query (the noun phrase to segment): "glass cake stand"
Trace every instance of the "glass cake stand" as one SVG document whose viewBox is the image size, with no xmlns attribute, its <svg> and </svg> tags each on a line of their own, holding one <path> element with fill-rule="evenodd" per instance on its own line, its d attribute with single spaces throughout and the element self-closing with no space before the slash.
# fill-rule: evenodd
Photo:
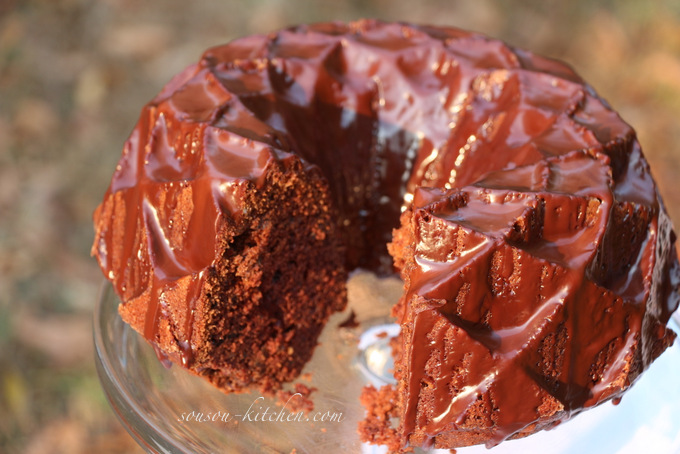
<svg viewBox="0 0 680 454">
<path fill-rule="evenodd" d="M 324 330 L 313 358 L 296 382 L 318 389 L 310 395 L 315 408 L 305 415 L 294 411 L 295 395 L 287 403 L 255 394 L 226 395 L 204 381 L 175 366 L 166 367 L 157 358 L 153 349 L 117 315 L 118 300 L 109 283 L 104 285 L 94 315 L 94 337 L 97 368 L 103 388 L 115 412 L 132 437 L 149 453 L 366 453 L 377 454 L 386 452 L 383 448 L 361 444 L 356 431 L 357 423 L 364 415 L 358 399 L 362 387 L 369 382 L 379 386 L 392 379 L 388 371 L 392 368 L 388 338 L 399 329 L 386 318 L 390 308 L 401 292 L 401 283 L 393 278 L 379 279 L 369 273 L 353 274 L 348 285 L 349 307 L 346 312 L 334 315 Z M 627 453 L 652 452 L 656 454 L 680 453 L 680 346 L 677 341 L 643 375 L 617 406 L 607 403 L 584 413 L 550 431 L 542 432 L 524 439 L 505 442 L 491 450 L 492 454 Z M 348 318 L 351 309 L 363 323 L 353 328 L 338 327 Z M 458 454 L 486 453 L 490 451 L 482 446 L 457 449 Z M 680 328 L 675 320 L 670 325 L 679 333 Z"/>
</svg>

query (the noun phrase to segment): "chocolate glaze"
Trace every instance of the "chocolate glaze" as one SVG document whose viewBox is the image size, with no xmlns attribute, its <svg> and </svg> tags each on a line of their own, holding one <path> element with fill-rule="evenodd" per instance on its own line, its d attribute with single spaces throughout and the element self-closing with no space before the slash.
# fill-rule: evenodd
<svg viewBox="0 0 680 454">
<path fill-rule="evenodd" d="M 490 395 L 495 417 L 488 444 L 494 445 L 543 419 L 555 424 L 588 407 L 620 395 L 675 336 L 664 327 L 677 304 L 677 293 L 649 295 L 654 281 L 641 277 L 655 272 L 666 273 L 661 279 L 677 289 L 677 271 L 662 271 L 676 258 L 668 247 L 672 237 L 659 235 L 655 221 L 639 230 L 640 241 L 621 242 L 638 227 L 631 211 L 623 222 L 611 219 L 615 214 L 614 204 L 626 211 L 631 203 L 618 201 L 612 192 L 608 159 L 583 152 L 573 152 L 529 165 L 489 175 L 475 185 L 458 190 L 418 189 L 414 206 L 413 226 L 415 230 L 414 264 L 408 271 L 403 362 L 405 386 L 403 432 L 406 437 L 417 430 L 432 438 L 445 431 L 465 429 L 470 410 L 483 395 Z M 563 408 L 558 416 L 542 415 L 538 409 L 552 398 Z M 657 207 L 638 207 L 645 219 L 654 218 Z M 548 352 L 557 337 L 562 339 L 557 352 Z M 432 395 L 432 404 L 421 409 L 420 402 Z M 601 269 L 617 273 L 604 279 Z M 610 252 L 615 249 L 626 251 L 615 258 Z"/>
<path fill-rule="evenodd" d="M 616 395 L 636 377 L 614 386 L 607 378 L 616 376 L 634 345 L 643 369 L 668 343 L 665 322 L 678 303 L 674 235 L 633 132 L 569 67 L 483 36 L 455 29 L 361 21 L 296 27 L 268 35 L 250 36 L 207 51 L 199 62 L 175 77 L 144 110 L 126 145 L 103 204 L 95 214 L 97 232 L 93 252 L 124 303 L 144 295 L 149 298 L 143 334 L 153 343 L 158 339 L 158 324 L 167 309 L 166 293 L 176 289 L 186 298 L 185 326 L 174 333 L 185 364 L 192 363 L 193 303 L 199 296 L 209 270 L 221 256 L 215 239 L 225 223 L 237 223 L 248 208 L 243 202 L 244 188 L 261 186 L 270 165 L 299 159 L 325 176 L 340 215 L 338 220 L 347 250 L 346 266 L 388 271 L 391 263 L 385 248 L 401 212 L 415 201 L 416 261 L 404 301 L 410 306 L 403 318 L 409 367 L 402 436 L 422 430 L 430 439 L 463 423 L 466 409 L 482 393 L 492 392 L 498 415 L 492 431 L 494 444 L 536 421 L 536 409 L 546 392 L 561 402 L 567 415 Z M 556 329 L 566 331 L 565 362 L 559 372 L 547 377 L 537 367 L 541 340 Z M 593 358 L 610 344 L 618 359 L 592 382 L 589 375 Z M 417 413 L 422 380 L 434 380 L 434 400 L 428 417 Z M 448 380 L 461 360 L 469 364 L 465 386 L 453 395 Z M 426 361 L 439 354 L 437 377 L 425 377 Z M 112 205 L 125 207 L 125 218 L 107 216 Z M 174 209 L 180 199 L 194 207 L 187 212 Z M 455 246 L 441 238 L 457 237 Z M 624 235 L 625 248 L 616 241 Z"/>
</svg>

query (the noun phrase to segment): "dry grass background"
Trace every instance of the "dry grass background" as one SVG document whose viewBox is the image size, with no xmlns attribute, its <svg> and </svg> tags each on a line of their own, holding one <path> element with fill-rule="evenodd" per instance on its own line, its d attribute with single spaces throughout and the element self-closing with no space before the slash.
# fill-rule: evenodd
<svg viewBox="0 0 680 454">
<path fill-rule="evenodd" d="M 534 51 L 569 61 L 637 130 L 673 219 L 680 221 L 680 191 L 676 190 L 680 164 L 680 1 L 559 1 L 555 0 L 503 1 L 320 0 L 182 1 L 147 2 L 127 0 L 0 0 L 0 452 L 50 453 L 141 452 L 116 421 L 100 389 L 92 361 L 91 314 L 102 278 L 94 260 L 88 255 L 92 238 L 91 213 L 105 190 L 123 144 L 141 108 L 179 69 L 196 60 L 204 48 L 250 33 L 267 32 L 289 24 L 370 17 L 458 26 L 481 31 Z"/>
</svg>

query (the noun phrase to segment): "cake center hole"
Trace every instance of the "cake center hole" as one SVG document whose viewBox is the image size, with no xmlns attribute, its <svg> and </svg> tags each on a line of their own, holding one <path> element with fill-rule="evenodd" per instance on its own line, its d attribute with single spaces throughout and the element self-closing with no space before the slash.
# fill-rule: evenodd
<svg viewBox="0 0 680 454">
<path fill-rule="evenodd" d="M 400 331 L 399 325 L 392 323 L 387 323 L 370 327 L 360 335 L 358 349 L 359 349 L 358 360 L 359 367 L 363 374 L 375 385 L 397 384 L 393 374 L 394 364 L 391 343 L 392 339 L 398 335 Z"/>
</svg>

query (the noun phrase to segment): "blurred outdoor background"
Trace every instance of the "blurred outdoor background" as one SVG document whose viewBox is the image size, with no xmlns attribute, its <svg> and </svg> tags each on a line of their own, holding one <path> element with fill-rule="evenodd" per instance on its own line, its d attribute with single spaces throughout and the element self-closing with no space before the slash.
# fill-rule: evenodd
<svg viewBox="0 0 680 454">
<path fill-rule="evenodd" d="M 680 75 L 680 0 L 651 1 L 535 0 L 526 1 L 302 0 L 204 1 L 166 0 L 162 2 L 123 0 L 0 0 L 0 453 L 108 453 L 141 452 L 116 419 L 101 390 L 93 362 L 91 315 L 103 277 L 89 251 L 92 239 L 91 214 L 106 189 L 123 144 L 141 109 L 179 69 L 196 61 L 203 49 L 249 33 L 265 32 L 297 23 L 369 17 L 456 26 L 480 31 L 519 46 L 569 62 L 636 128 L 672 217 L 680 224 Z"/>
</svg>

